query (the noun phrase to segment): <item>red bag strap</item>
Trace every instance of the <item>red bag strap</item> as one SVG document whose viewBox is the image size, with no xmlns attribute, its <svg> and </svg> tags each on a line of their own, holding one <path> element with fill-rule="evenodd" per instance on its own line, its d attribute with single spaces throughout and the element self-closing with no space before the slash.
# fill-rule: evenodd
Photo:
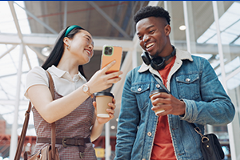
<svg viewBox="0 0 240 160">
<path fill-rule="evenodd" d="M 19 141 L 18 142 L 17 150 L 15 155 L 14 160 L 20 160 L 20 158 L 24 142 L 28 125 L 29 121 L 30 114 L 31 108 L 31 102 L 29 102 L 28 108 L 25 114 L 25 118 L 22 130 Z M 55 150 L 56 134 L 56 129 L 55 122 L 51 124 L 51 144 L 53 151 L 53 160 L 55 157 Z M 51 94 L 53 98 L 53 100 L 55 99 L 54 92 L 54 85 L 53 80 L 51 75 L 47 70 L 47 75 L 49 82 L 49 87 Z"/>
</svg>

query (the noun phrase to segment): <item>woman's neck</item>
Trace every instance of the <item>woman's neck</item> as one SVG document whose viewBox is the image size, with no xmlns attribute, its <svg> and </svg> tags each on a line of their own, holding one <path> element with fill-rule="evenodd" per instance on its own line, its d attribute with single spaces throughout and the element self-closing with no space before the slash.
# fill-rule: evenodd
<svg viewBox="0 0 240 160">
<path fill-rule="evenodd" d="M 57 68 L 61 69 L 62 70 L 66 71 L 72 76 L 70 77 L 74 77 L 75 74 L 78 74 L 78 67 L 79 65 L 75 59 L 71 57 L 64 56 L 64 53 L 63 56 L 60 61 L 58 65 L 57 64 Z"/>
</svg>

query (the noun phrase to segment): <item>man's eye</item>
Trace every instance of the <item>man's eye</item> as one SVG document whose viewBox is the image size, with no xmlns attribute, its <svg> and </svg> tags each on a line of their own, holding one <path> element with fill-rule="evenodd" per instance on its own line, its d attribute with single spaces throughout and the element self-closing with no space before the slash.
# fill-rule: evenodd
<svg viewBox="0 0 240 160">
<path fill-rule="evenodd" d="M 142 37 L 142 36 L 138 36 L 138 37 L 141 41 Z"/>
<path fill-rule="evenodd" d="M 150 30 L 149 33 L 154 33 L 155 30 Z"/>
</svg>

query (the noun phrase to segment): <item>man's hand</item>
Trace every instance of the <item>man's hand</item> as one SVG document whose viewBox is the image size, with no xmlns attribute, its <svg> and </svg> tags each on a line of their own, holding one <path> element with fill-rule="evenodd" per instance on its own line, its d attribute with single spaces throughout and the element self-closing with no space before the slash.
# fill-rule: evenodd
<svg viewBox="0 0 240 160">
<path fill-rule="evenodd" d="M 185 114 L 185 110 L 186 106 L 184 102 L 176 98 L 170 94 L 164 93 L 157 93 L 151 97 L 152 105 L 153 105 L 152 109 L 153 111 L 159 109 L 164 109 L 165 111 L 161 113 L 158 114 L 158 116 L 163 116 L 168 114 L 179 115 L 183 115 Z"/>
</svg>

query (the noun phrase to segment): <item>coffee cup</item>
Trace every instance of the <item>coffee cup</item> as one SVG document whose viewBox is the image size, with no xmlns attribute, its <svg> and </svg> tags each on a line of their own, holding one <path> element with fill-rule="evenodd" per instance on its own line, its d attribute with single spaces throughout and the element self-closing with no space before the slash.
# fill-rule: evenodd
<svg viewBox="0 0 240 160">
<path fill-rule="evenodd" d="M 165 89 L 158 89 L 151 91 L 149 96 L 151 100 L 152 101 L 151 97 L 156 94 L 159 93 L 167 93 Z M 155 114 L 156 115 L 165 111 L 164 109 L 156 109 L 158 110 L 154 110 Z M 161 104 L 163 103 L 159 103 L 157 104 Z"/>
<path fill-rule="evenodd" d="M 107 113 L 106 109 L 110 109 L 112 108 L 108 106 L 108 103 L 112 103 L 114 97 L 112 93 L 108 92 L 98 92 L 95 94 L 96 98 L 96 105 L 97 113 L 97 117 L 103 117 L 108 118 L 109 116 L 108 111 Z"/>
</svg>

